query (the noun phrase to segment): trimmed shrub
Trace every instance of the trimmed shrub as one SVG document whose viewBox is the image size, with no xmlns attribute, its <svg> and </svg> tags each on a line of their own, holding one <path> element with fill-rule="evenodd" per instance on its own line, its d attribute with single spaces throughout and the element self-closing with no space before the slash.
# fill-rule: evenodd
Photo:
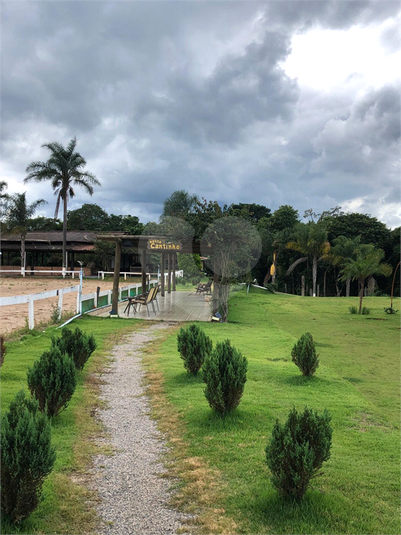
<svg viewBox="0 0 401 535">
<path fill-rule="evenodd" d="M 27 376 L 28 385 L 31 393 L 39 402 L 39 409 L 46 412 L 49 417 L 55 416 L 65 409 L 75 390 L 76 384 L 76 368 L 73 359 L 69 354 L 61 353 L 60 349 L 56 346 L 52 346 L 48 352 L 44 352 L 41 356 L 28 371 Z"/>
<path fill-rule="evenodd" d="M 223 414 L 234 409 L 239 405 L 243 392 L 246 380 L 247 364 L 247 359 L 243 356 L 239 350 L 232 346 L 229 340 L 217 343 L 215 348 L 205 360 L 203 367 L 203 376 L 206 383 L 205 395 L 211 407 L 217 412 Z"/>
<path fill-rule="evenodd" d="M 77 327 L 74 332 L 67 328 L 62 328 L 61 337 L 59 338 L 52 337 L 52 345 L 58 347 L 62 353 L 67 353 L 72 357 L 76 367 L 78 370 L 82 370 L 85 364 L 97 346 L 95 339 L 93 335 L 87 335 L 84 333 Z"/>
<path fill-rule="evenodd" d="M 281 494 L 300 501 L 310 484 L 311 479 L 320 475 L 319 471 L 323 463 L 330 458 L 330 454 L 332 434 L 332 429 L 330 425 L 331 417 L 325 409 L 321 415 L 305 407 L 304 413 L 300 414 L 294 409 L 290 412 L 286 423 L 282 425 L 276 420 L 270 442 L 266 448 L 266 462 L 272 474 L 272 483 Z"/>
<path fill-rule="evenodd" d="M 318 355 L 316 353 L 315 344 L 312 335 L 309 333 L 304 333 L 294 346 L 291 353 L 292 356 L 292 360 L 301 371 L 303 375 L 310 376 L 314 374 L 319 365 Z"/>
<path fill-rule="evenodd" d="M 0 366 L 2 366 L 6 352 L 6 347 L 4 343 L 4 336 L 2 335 L 0 335 Z"/>
<path fill-rule="evenodd" d="M 25 398 L 25 391 L 19 391 L 10 405 L 9 411 L 3 416 L 1 424 L 1 512 L 13 524 L 18 523 L 29 516 L 39 503 L 42 485 L 45 479 L 52 470 L 56 457 L 55 450 L 51 443 L 51 427 L 47 416 L 40 412 L 38 402 L 33 399 Z"/>
<path fill-rule="evenodd" d="M 184 366 L 190 374 L 196 375 L 202 366 L 205 359 L 212 351 L 213 345 L 211 340 L 197 324 L 192 324 L 187 329 L 181 328 L 177 336 L 177 342 L 178 350 L 184 362 Z"/>
</svg>

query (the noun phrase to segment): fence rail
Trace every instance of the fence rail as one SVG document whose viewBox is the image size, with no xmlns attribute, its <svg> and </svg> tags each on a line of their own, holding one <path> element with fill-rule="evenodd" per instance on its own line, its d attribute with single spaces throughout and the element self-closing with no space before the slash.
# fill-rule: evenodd
<svg viewBox="0 0 401 535">
<path fill-rule="evenodd" d="M 40 300 L 58 296 L 58 305 L 59 316 L 61 317 L 63 306 L 63 296 L 68 293 L 77 292 L 76 314 L 80 315 L 100 307 L 111 305 L 113 292 L 112 290 L 105 290 L 83 295 L 81 284 L 39 293 L 5 297 L 0 297 L 0 306 L 6 306 L 22 304 L 28 304 L 28 329 L 33 330 L 35 325 L 34 316 L 34 302 Z M 118 301 L 123 301 L 141 293 L 142 287 L 141 283 L 134 284 L 120 287 L 119 292 Z M 149 288 L 159 283 L 157 279 L 153 279 L 149 281 Z"/>
<path fill-rule="evenodd" d="M 63 304 L 63 296 L 68 293 L 73 292 L 77 292 L 77 314 L 80 310 L 81 296 L 80 292 L 81 286 L 79 285 L 62 288 L 39 293 L 7 297 L 0 297 L 0 306 L 7 306 L 28 303 L 28 326 L 30 330 L 34 329 L 34 301 L 45 299 L 52 297 L 58 296 L 58 305 L 59 313 L 61 316 Z"/>
</svg>

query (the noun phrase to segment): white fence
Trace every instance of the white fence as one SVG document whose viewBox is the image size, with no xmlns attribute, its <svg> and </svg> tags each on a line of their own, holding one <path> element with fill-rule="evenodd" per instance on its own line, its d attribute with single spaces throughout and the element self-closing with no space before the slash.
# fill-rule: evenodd
<svg viewBox="0 0 401 535">
<path fill-rule="evenodd" d="M 120 272 L 120 276 L 124 276 L 124 280 L 126 280 L 128 275 L 129 276 L 140 276 L 143 274 L 140 272 Z M 114 275 L 114 271 L 98 271 L 98 278 L 101 278 L 103 281 L 105 275 Z M 177 278 L 178 277 L 183 277 L 183 270 L 179 270 L 175 272 Z M 160 277 L 160 272 L 158 273 L 147 273 L 147 278 L 149 278 L 153 275 L 157 275 L 158 280 Z M 168 273 L 165 273 L 165 282 L 167 281 Z"/>
<path fill-rule="evenodd" d="M 77 292 L 77 313 L 79 313 L 81 309 L 81 289 L 80 285 L 77 285 L 64 288 L 33 294 L 8 297 L 0 297 L 0 306 L 14 305 L 19 304 L 28 303 L 28 325 L 29 329 L 34 329 L 34 301 L 45 299 L 52 297 L 58 296 L 58 305 L 59 313 L 61 316 L 63 303 L 63 295 L 72 292 Z"/>
<path fill-rule="evenodd" d="M 61 318 L 63 306 L 63 295 L 72 292 L 77 292 L 76 310 L 76 314 L 82 314 L 83 308 L 88 308 L 83 312 L 98 308 L 98 302 L 102 297 L 107 296 L 107 302 L 104 306 L 112 305 L 112 290 L 109 290 L 82 295 L 82 289 L 81 284 L 34 294 L 6 297 L 0 297 L 0 306 L 7 306 L 28 303 L 28 329 L 33 330 L 35 325 L 34 314 L 34 302 L 40 300 L 58 296 L 58 310 Z M 129 296 L 133 288 L 136 294 L 140 293 L 142 287 L 141 282 L 127 286 L 119 287 L 119 294 L 118 301 L 123 301 L 122 293 L 127 292 Z M 149 285 L 152 286 L 158 283 L 157 279 L 153 279 L 149 281 Z M 94 307 L 90 305 L 85 307 L 84 303 L 94 301 Z"/>
<path fill-rule="evenodd" d="M 61 274 L 64 279 L 69 273 L 74 280 L 75 276 L 79 277 L 79 271 L 48 269 L 50 270 L 40 269 L 27 270 L 22 267 L 17 269 L 0 269 L 0 276 L 4 273 L 12 273 L 16 275 L 20 274 L 22 277 L 26 277 L 27 271 L 30 275 L 33 274 L 46 275 Z"/>
</svg>

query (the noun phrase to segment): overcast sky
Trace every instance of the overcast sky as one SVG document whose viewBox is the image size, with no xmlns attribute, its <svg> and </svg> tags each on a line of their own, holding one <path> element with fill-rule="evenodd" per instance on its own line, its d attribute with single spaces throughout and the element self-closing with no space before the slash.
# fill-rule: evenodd
<svg viewBox="0 0 401 535">
<path fill-rule="evenodd" d="M 28 202 L 44 197 L 50 204 L 37 215 L 53 216 L 55 200 L 50 183 L 23 184 L 26 166 L 34 160 L 47 160 L 49 152 L 40 145 L 55 140 L 65 145 L 76 135 L 77 149 L 87 161 L 87 168 L 101 181 L 92 198 L 78 188 L 69 209 L 79 208 L 84 202 L 95 202 L 109 213 L 137 215 L 142 222 L 158 219 L 165 199 L 179 188 L 220 203 L 253 202 L 275 209 L 289 203 L 301 214 L 310 207 L 317 213 L 339 205 L 345 210 L 371 214 L 392 227 L 401 225 L 400 180 L 400 52 L 401 2 L 383 0 L 375 1 L 219 1 L 27 1 L 1 1 L 1 179 L 8 181 L 8 193 L 27 191 Z"/>
</svg>

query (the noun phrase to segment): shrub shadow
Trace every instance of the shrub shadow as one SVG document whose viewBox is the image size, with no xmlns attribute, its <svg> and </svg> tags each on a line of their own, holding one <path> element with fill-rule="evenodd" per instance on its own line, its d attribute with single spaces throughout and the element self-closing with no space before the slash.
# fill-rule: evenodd
<svg viewBox="0 0 401 535">
<path fill-rule="evenodd" d="M 281 381 L 292 386 L 309 386 L 313 384 L 328 384 L 331 382 L 326 379 L 316 376 L 293 375 L 295 376 L 287 377 L 283 378 Z"/>
</svg>

